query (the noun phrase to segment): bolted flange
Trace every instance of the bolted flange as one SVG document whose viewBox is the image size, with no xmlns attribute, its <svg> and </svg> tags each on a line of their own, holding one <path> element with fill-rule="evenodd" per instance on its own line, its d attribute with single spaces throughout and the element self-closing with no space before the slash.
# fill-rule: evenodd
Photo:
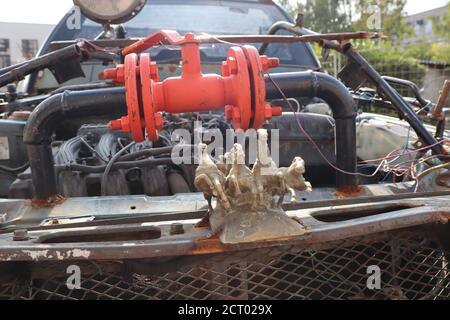
<svg viewBox="0 0 450 320">
<path fill-rule="evenodd" d="M 125 84 L 128 116 L 110 123 L 111 129 L 131 132 L 134 141 L 140 142 L 147 138 L 153 141 L 158 140 L 158 132 L 163 126 L 163 112 L 176 113 L 205 112 L 225 108 L 225 115 L 228 121 L 232 122 L 234 128 L 245 130 L 252 128 L 259 129 L 265 122 L 274 116 L 281 115 L 281 108 L 273 108 L 267 105 L 264 75 L 271 68 L 279 66 L 279 59 L 260 56 L 256 48 L 252 46 L 242 46 L 230 48 L 227 59 L 222 65 L 222 75 L 205 75 L 201 73 L 200 50 L 200 41 L 192 34 L 187 34 L 184 38 L 171 31 L 164 31 L 150 36 L 140 44 L 126 49 L 125 65 L 120 65 L 115 69 L 104 70 L 104 79 L 113 79 L 113 82 Z M 138 51 L 158 43 L 163 39 L 182 48 L 183 73 L 181 77 L 171 77 L 159 83 L 158 70 L 156 63 L 151 61 L 149 53 L 142 53 L 139 58 L 135 53 L 129 53 L 133 47 Z"/>
</svg>

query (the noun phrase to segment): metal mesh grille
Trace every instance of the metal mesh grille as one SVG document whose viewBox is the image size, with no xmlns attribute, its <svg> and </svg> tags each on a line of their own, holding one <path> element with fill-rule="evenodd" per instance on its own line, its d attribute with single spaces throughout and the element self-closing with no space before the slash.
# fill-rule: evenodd
<svg viewBox="0 0 450 320">
<path fill-rule="evenodd" d="M 112 263 L 116 268 L 105 268 L 103 263 L 90 262 L 90 273 L 82 275 L 81 290 L 68 290 L 66 284 L 67 275 L 63 272 L 59 274 L 53 274 L 44 280 L 37 278 L 25 281 L 16 281 L 0 286 L 0 298 L 25 299 L 186 299 L 317 299 L 398 299 L 410 300 L 425 299 L 448 299 L 450 295 L 450 277 L 448 273 L 448 260 L 450 254 L 441 248 L 438 243 L 420 234 L 407 232 L 397 233 L 375 239 L 354 239 L 311 249 L 293 247 L 261 250 L 196 258 L 188 263 L 177 263 L 181 268 L 174 267 L 174 261 L 159 262 L 159 270 L 172 270 L 168 273 L 129 271 L 127 264 L 119 261 Z M 367 285 L 368 276 L 367 271 L 369 266 L 378 266 L 381 271 L 381 290 L 368 290 Z M 35 268 L 47 268 L 41 265 Z"/>
</svg>

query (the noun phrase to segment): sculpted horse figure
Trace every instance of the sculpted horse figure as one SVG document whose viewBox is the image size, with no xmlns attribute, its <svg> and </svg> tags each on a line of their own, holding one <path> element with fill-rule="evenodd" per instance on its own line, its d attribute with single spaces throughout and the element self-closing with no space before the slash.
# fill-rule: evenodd
<svg viewBox="0 0 450 320">
<path fill-rule="evenodd" d="M 226 180 L 226 189 L 230 196 L 234 198 L 249 194 L 251 197 L 248 202 L 251 203 L 252 208 L 255 208 L 257 205 L 257 197 L 258 193 L 252 171 L 246 166 L 245 161 L 245 154 L 241 145 L 239 144 L 235 144 L 231 152 L 232 160 L 232 166 Z"/>
<path fill-rule="evenodd" d="M 272 198 L 276 195 L 283 199 L 286 192 L 286 186 L 284 182 L 284 175 L 279 169 L 270 155 L 268 144 L 268 132 L 264 129 L 260 129 L 258 132 L 258 142 L 257 159 L 252 171 L 254 176 L 257 187 L 260 203 L 264 204 L 266 195 Z"/>
<path fill-rule="evenodd" d="M 231 209 L 231 205 L 225 192 L 224 187 L 226 183 L 225 175 L 220 171 L 208 153 L 206 144 L 199 144 L 199 165 L 196 171 L 196 177 L 194 183 L 195 186 L 198 191 L 203 193 L 207 202 L 211 213 L 213 211 L 212 204 L 212 198 L 214 197 L 218 199 L 223 208 L 227 210 Z"/>
<path fill-rule="evenodd" d="M 301 191 L 312 192 L 312 187 L 310 183 L 306 181 L 303 175 L 306 172 L 304 160 L 300 157 L 296 157 L 289 168 L 280 169 L 283 174 L 286 187 L 286 192 L 289 192 L 291 195 L 291 203 L 297 203 L 296 194 L 296 190 Z"/>
</svg>

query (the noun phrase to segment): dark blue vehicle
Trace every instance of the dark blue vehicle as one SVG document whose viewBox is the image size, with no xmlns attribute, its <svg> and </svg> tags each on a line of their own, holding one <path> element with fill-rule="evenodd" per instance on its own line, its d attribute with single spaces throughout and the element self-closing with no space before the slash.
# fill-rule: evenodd
<svg viewBox="0 0 450 320">
<path fill-rule="evenodd" d="M 294 22 L 291 16 L 280 6 L 269 0 L 232 0 L 228 1 L 204 0 L 185 1 L 181 0 L 152 0 L 147 3 L 140 13 L 131 20 L 123 24 L 126 32 L 126 37 L 145 37 L 154 32 L 161 30 L 175 30 L 181 34 L 191 32 L 195 34 L 204 33 L 220 35 L 265 35 L 270 27 L 277 21 L 285 21 Z M 280 58 L 282 66 L 275 72 L 286 71 L 296 71 L 308 69 L 316 70 L 320 68 L 320 64 L 310 45 L 305 43 L 273 44 L 266 50 L 266 55 Z M 41 55 L 51 51 L 51 42 L 81 39 L 94 40 L 102 34 L 102 26 L 81 14 L 80 24 L 79 28 L 71 25 L 71 20 L 76 12 L 72 10 L 66 14 L 48 37 L 37 55 Z M 50 72 L 48 70 L 32 76 L 20 86 L 21 91 L 31 94 L 43 94 L 58 88 L 58 84 Z M 202 62 L 208 72 L 220 72 L 220 64 L 226 57 L 229 46 L 220 44 L 204 45 L 202 49 Z M 92 61 L 82 65 L 86 77 L 72 80 L 63 85 L 67 85 L 99 82 L 98 76 L 105 67 L 101 63 Z M 178 65 L 180 57 L 180 51 L 167 48 L 151 49 L 152 59 L 162 65 Z M 166 72 L 166 77 L 174 74 Z"/>
</svg>

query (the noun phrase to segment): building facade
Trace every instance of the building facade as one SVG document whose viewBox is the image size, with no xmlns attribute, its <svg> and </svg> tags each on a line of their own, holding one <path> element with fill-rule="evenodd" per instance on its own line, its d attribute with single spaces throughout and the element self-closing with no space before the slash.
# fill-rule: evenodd
<svg viewBox="0 0 450 320">
<path fill-rule="evenodd" d="M 36 54 L 39 48 L 43 43 L 48 35 L 54 27 L 53 25 L 43 24 L 14 23 L 4 22 L 0 22 L 0 68 L 19 63 L 26 60 L 33 58 Z"/>
<path fill-rule="evenodd" d="M 419 13 L 409 16 L 406 18 L 408 22 L 412 27 L 414 32 L 413 36 L 405 40 L 405 43 L 414 43 L 422 41 L 426 39 L 427 42 L 438 42 L 446 40 L 437 35 L 433 32 L 433 19 L 438 19 L 448 14 L 448 5 L 442 7 Z"/>
</svg>

